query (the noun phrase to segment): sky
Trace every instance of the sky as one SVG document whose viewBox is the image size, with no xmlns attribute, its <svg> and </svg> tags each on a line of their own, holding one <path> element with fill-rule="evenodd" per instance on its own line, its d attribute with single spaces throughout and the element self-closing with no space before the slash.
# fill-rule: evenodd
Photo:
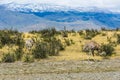
<svg viewBox="0 0 120 80">
<path fill-rule="evenodd" d="M 41 3 L 50 4 L 60 5 L 64 6 L 77 7 L 96 7 L 110 10 L 114 11 L 118 11 L 119 13 L 120 9 L 120 0 L 0 0 L 0 4 L 14 3 L 21 4 L 26 4 L 30 3 L 35 4 Z"/>
</svg>

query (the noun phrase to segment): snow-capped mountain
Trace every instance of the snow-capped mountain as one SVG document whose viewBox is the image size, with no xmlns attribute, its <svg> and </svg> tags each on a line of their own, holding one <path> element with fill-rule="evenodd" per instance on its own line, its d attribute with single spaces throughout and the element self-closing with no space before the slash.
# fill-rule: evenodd
<svg viewBox="0 0 120 80">
<path fill-rule="evenodd" d="M 112 28 L 120 27 L 120 13 L 118 12 L 113 12 L 112 10 L 102 9 L 104 8 L 99 8 L 94 6 L 90 7 L 80 7 L 76 6 L 72 7 L 67 5 L 65 6 L 66 5 L 49 4 L 37 3 L 31 4 L 33 3 L 24 4 L 12 3 L 8 3 L 6 4 L 1 4 L 0 7 L 0 29 L 9 28 L 13 27 L 11 28 L 17 29 L 21 31 L 25 31 L 42 29 L 48 27 L 55 27 L 58 29 L 63 29 L 64 25 L 65 26 L 69 29 L 73 29 L 77 30 L 80 29 L 84 29 L 89 28 L 89 29 L 93 28 L 96 29 L 100 29 L 101 27 Z"/>
<path fill-rule="evenodd" d="M 4 6 L 8 9 L 13 11 L 28 12 L 47 12 L 45 11 L 50 12 L 58 12 L 65 11 L 63 12 L 71 11 L 86 12 L 107 12 L 105 13 L 111 12 L 105 9 L 98 8 L 93 6 L 91 7 L 74 7 L 62 5 L 50 4 L 42 4 L 44 3 L 37 4 L 39 3 L 35 4 L 30 3 L 28 4 L 20 4 L 14 3 L 10 3 L 8 4 L 4 4 Z"/>
<path fill-rule="evenodd" d="M 62 6 L 49 4 L 20 4 L 10 3 L 6 5 L 3 5 L 10 10 L 15 11 L 28 12 L 37 12 L 50 11 L 54 12 L 57 11 L 67 11 L 71 9 L 73 8 L 71 8 L 66 6 Z"/>
</svg>

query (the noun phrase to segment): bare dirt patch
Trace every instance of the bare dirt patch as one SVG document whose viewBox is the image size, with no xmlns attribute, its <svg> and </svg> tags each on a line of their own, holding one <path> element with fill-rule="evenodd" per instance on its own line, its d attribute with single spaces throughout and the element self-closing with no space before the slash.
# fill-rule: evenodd
<svg viewBox="0 0 120 80">
<path fill-rule="evenodd" d="M 60 61 L 48 61 L 46 60 L 37 62 L 29 63 L 16 62 L 14 63 L 1 63 L 0 66 L 0 80 L 89 80 L 120 80 L 120 59 L 115 59 L 111 60 L 107 59 L 108 60 L 94 61 L 82 61 L 78 60 Z"/>
</svg>

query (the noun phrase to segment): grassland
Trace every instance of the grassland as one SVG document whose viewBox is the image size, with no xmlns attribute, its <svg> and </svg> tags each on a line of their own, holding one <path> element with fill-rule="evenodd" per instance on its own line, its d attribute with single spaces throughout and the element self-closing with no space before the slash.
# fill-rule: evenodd
<svg viewBox="0 0 120 80">
<path fill-rule="evenodd" d="M 88 59 L 88 55 L 84 52 L 82 50 L 82 46 L 87 42 L 91 41 L 92 40 L 87 40 L 83 38 L 78 34 L 80 33 L 72 33 L 68 35 L 69 40 L 70 39 L 74 41 L 72 42 L 76 43 L 70 46 L 66 47 L 65 51 L 61 51 L 59 55 L 61 56 L 56 56 L 58 57 L 55 56 L 51 58 L 54 58 L 56 60 L 84 60 Z M 113 41 L 117 41 L 117 38 L 113 35 L 117 34 L 120 34 L 119 30 L 118 32 L 114 31 L 104 31 L 102 32 L 101 33 L 101 34 L 98 35 L 91 39 L 94 41 L 98 42 L 100 44 L 105 44 L 109 43 L 107 39 L 107 37 L 111 37 L 112 42 Z M 107 57 L 111 59 L 120 58 L 120 45 L 116 45 L 118 46 L 114 47 L 115 49 L 115 53 L 117 54 L 113 54 L 113 55 L 109 57 Z M 103 58 L 104 57 L 97 56 L 93 57 L 91 56 L 92 59 L 102 60 Z M 104 33 L 106 34 L 106 36 L 102 36 L 102 33 Z M 59 38 L 61 39 L 60 36 Z"/>
<path fill-rule="evenodd" d="M 61 40 L 62 44 L 66 45 L 65 43 L 65 39 L 73 40 L 72 41 L 73 43 L 68 46 L 65 47 L 65 50 L 60 51 L 58 56 L 48 56 L 47 58 L 43 59 L 35 59 L 35 61 L 31 63 L 27 63 L 20 61 L 19 60 L 13 63 L 0 63 L 0 80 L 89 80 L 119 80 L 120 78 L 119 76 L 120 72 L 120 45 L 118 44 L 115 46 L 114 47 L 115 51 L 114 52 L 115 54 L 110 55 L 112 56 L 103 57 L 96 55 L 94 56 L 96 57 L 90 56 L 90 59 L 93 61 L 88 61 L 89 57 L 86 53 L 82 51 L 82 47 L 85 43 L 90 41 L 93 40 L 100 44 L 107 44 L 109 43 L 108 39 L 110 38 L 111 42 L 117 42 L 117 39 L 116 34 L 120 34 L 120 31 L 100 31 L 100 34 L 99 34 L 95 36 L 91 39 L 85 39 L 77 32 L 72 32 L 68 33 L 68 37 L 64 37 L 60 34 L 54 37 Z M 11 45 L 4 45 L 0 50 L 1 59 L 4 53 L 6 53 L 14 51 L 19 47 L 15 45 L 9 46 Z M 26 40 L 31 38 L 35 38 L 37 37 L 42 35 L 37 33 L 34 34 L 30 33 L 22 33 L 22 36 L 24 40 Z M 24 54 L 27 54 L 29 51 L 31 55 L 31 52 L 28 50 L 27 52 L 25 48 L 23 48 Z M 94 59 L 95 61 L 92 60 Z"/>
</svg>

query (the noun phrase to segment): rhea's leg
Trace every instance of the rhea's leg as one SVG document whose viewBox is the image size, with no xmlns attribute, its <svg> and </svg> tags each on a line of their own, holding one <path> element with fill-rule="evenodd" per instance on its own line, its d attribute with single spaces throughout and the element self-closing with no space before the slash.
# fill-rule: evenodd
<svg viewBox="0 0 120 80">
<path fill-rule="evenodd" d="M 93 56 L 94 58 L 94 50 L 91 50 Z"/>
<path fill-rule="evenodd" d="M 92 50 L 93 59 L 95 62 L 94 51 L 94 50 Z"/>
</svg>

